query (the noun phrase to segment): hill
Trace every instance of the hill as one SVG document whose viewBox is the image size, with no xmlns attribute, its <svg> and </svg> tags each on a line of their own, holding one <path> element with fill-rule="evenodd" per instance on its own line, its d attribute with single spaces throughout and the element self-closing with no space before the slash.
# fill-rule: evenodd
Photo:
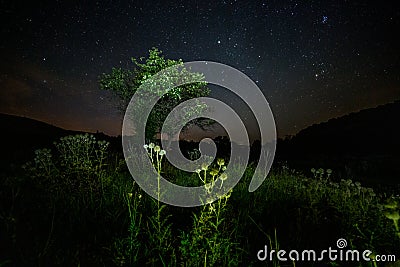
<svg viewBox="0 0 400 267">
<path fill-rule="evenodd" d="M 1 150 L 0 157 L 1 161 L 1 165 L 7 168 L 10 165 L 21 163 L 32 159 L 34 154 L 34 150 L 41 148 L 53 148 L 53 142 L 64 136 L 79 134 L 83 134 L 84 132 L 63 129 L 43 122 L 28 118 L 4 114 L 0 114 L 1 136 L 2 137 L 0 142 Z M 120 146 L 120 139 L 115 137 L 111 137 L 101 133 L 96 133 L 95 136 L 100 140 L 106 140 L 110 142 L 113 148 L 117 147 L 118 150 Z"/>
<path fill-rule="evenodd" d="M 53 142 L 63 136 L 79 133 L 78 132 L 67 130 L 42 122 L 33 119 L 4 114 L 0 114 L 1 135 L 2 137 L 0 143 L 2 149 L 0 155 L 2 162 L 14 163 L 32 158 L 33 152 L 36 149 L 51 146 Z"/>
<path fill-rule="evenodd" d="M 364 154 L 392 154 L 396 153 L 400 147 L 400 127 L 398 127 L 400 112 L 400 101 L 360 111 L 338 118 L 330 119 L 329 121 L 311 126 L 299 132 L 290 142 L 297 150 L 307 153 Z"/>
<path fill-rule="evenodd" d="M 292 138 L 278 141 L 277 154 L 277 159 L 291 162 L 293 166 L 305 169 L 316 167 L 336 168 L 345 177 L 349 178 L 353 177 L 382 180 L 390 180 L 398 183 L 398 176 L 400 172 L 399 164 L 400 160 L 398 153 L 400 150 L 400 128 L 398 124 L 400 112 L 400 101 L 395 102 L 349 114 L 342 117 L 331 119 L 326 122 L 313 125 L 301 131 Z"/>
</svg>

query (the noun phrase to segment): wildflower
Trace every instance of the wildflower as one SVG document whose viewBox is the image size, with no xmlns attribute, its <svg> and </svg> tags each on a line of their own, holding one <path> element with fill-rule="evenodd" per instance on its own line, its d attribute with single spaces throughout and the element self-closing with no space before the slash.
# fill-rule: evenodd
<svg viewBox="0 0 400 267">
<path fill-rule="evenodd" d="M 161 149 L 160 146 L 156 145 L 154 148 L 155 153 L 156 152 L 160 152 Z"/>
<path fill-rule="evenodd" d="M 155 144 L 153 143 L 151 143 L 147 146 L 151 149 L 153 149 L 155 146 Z"/>
<path fill-rule="evenodd" d="M 213 169 L 210 171 L 210 175 L 214 176 L 213 177 L 217 175 L 219 171 L 215 169 Z"/>
<path fill-rule="evenodd" d="M 222 192 L 218 191 L 217 193 L 216 191 L 216 195 L 219 200 L 221 198 L 225 196 L 224 195 Z"/>
<path fill-rule="evenodd" d="M 206 183 L 204 186 L 208 193 L 209 191 L 210 193 L 212 186 L 212 184 L 210 183 Z"/>
<path fill-rule="evenodd" d="M 225 181 L 228 177 L 226 173 L 222 173 L 219 177 L 221 181 Z"/>
<path fill-rule="evenodd" d="M 132 198 L 133 194 L 134 193 L 128 193 L 128 197 L 131 198 Z"/>
<path fill-rule="evenodd" d="M 217 160 L 217 164 L 220 166 L 223 166 L 225 163 L 224 159 L 220 158 Z"/>
<path fill-rule="evenodd" d="M 210 212 L 214 212 L 215 210 L 215 209 L 213 205 L 209 205 L 209 210 Z M 210 204 L 211 204 L 211 203 L 210 202 Z"/>
<path fill-rule="evenodd" d="M 166 151 L 165 150 L 161 150 L 159 154 L 160 155 L 162 156 L 166 154 Z"/>
<path fill-rule="evenodd" d="M 206 171 L 208 168 L 208 164 L 206 163 L 202 163 L 201 168 L 202 170 Z"/>
<path fill-rule="evenodd" d="M 147 150 L 149 146 L 148 146 L 146 143 L 143 147 Z"/>
<path fill-rule="evenodd" d="M 222 173 L 219 177 L 219 178 L 221 181 L 220 190 L 222 187 L 224 182 L 228 177 L 226 173 Z"/>
<path fill-rule="evenodd" d="M 198 175 L 201 171 L 200 169 L 196 169 L 195 171 Z"/>
</svg>

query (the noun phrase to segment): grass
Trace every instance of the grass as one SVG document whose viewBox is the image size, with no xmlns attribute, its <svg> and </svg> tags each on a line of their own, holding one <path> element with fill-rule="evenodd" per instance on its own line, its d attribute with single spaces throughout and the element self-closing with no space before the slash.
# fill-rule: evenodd
<svg viewBox="0 0 400 267">
<path fill-rule="evenodd" d="M 297 249 L 325 249 L 335 246 L 338 238 L 346 238 L 349 248 L 362 250 L 369 249 L 376 255 L 383 254 L 400 256 L 399 206 L 400 200 L 398 195 L 375 191 L 351 180 L 335 180 L 335 170 L 313 169 L 306 175 L 277 164 L 261 187 L 253 193 L 246 191 L 255 168 L 250 164 L 241 180 L 232 191 L 215 201 L 196 208 L 183 208 L 167 206 L 145 194 L 132 179 L 121 156 L 109 151 L 107 142 L 99 141 L 89 134 L 63 138 L 55 143 L 55 150 L 45 149 L 37 150 L 32 161 L 21 167 L 19 173 L 3 174 L 0 179 L 0 266 L 261 266 L 322 266 L 312 263 L 270 261 L 258 262 L 256 253 L 267 244 L 270 248 Z M 146 147 L 159 175 L 162 171 L 168 179 L 181 185 L 195 185 L 208 184 L 205 188 L 209 194 L 217 194 L 220 187 L 228 177 L 224 176 L 225 161 L 218 159 L 210 166 L 204 166 L 194 173 L 186 173 L 172 168 L 164 159 L 162 150 L 156 145 Z M 360 261 L 357 266 L 385 266 Z M 343 266 L 338 263 L 327 262 L 323 266 Z"/>
</svg>

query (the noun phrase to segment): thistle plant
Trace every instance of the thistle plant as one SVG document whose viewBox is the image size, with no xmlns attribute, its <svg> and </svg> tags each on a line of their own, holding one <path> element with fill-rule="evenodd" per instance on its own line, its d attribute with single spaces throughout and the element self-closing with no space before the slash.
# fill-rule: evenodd
<svg viewBox="0 0 400 267">
<path fill-rule="evenodd" d="M 228 177 L 226 173 L 224 172 L 226 169 L 225 162 L 222 158 L 217 160 L 217 166 L 219 166 L 215 168 L 211 168 L 207 163 L 202 163 L 201 168 L 194 171 L 197 173 L 197 174 L 202 183 L 203 184 L 207 194 L 211 194 L 212 190 L 215 186 L 218 181 L 220 184 L 219 189 L 222 189 L 223 183 Z"/>
<path fill-rule="evenodd" d="M 171 225 L 168 221 L 170 215 L 165 216 L 162 214 L 167 205 L 161 205 L 160 200 L 161 194 L 160 181 L 162 169 L 162 161 L 166 151 L 161 149 L 160 146 L 151 143 L 148 145 L 144 145 L 150 159 L 157 172 L 157 198 L 154 203 L 153 208 L 155 211 L 152 216 L 150 216 L 147 226 L 149 241 L 149 247 L 147 250 L 150 264 L 159 266 L 160 261 L 162 265 L 172 265 L 176 262 L 174 249 L 172 245 L 172 238 Z"/>
<path fill-rule="evenodd" d="M 36 183 L 52 193 L 52 197 L 68 199 L 75 204 L 80 201 L 84 202 L 86 206 L 98 207 L 98 203 L 94 203 L 95 195 L 100 196 L 104 196 L 105 169 L 108 152 L 109 143 L 105 141 L 98 141 L 93 135 L 87 134 L 80 135 L 66 136 L 53 143 L 59 152 L 53 154 L 50 149 L 40 149 L 35 151 L 35 157 L 33 162 L 29 162 L 23 166 L 30 176 L 34 178 Z"/>
<path fill-rule="evenodd" d="M 202 207 L 199 215 L 193 214 L 193 227 L 189 233 L 183 232 L 181 236 L 181 245 L 180 250 L 186 260 L 185 266 L 224 266 L 237 265 L 240 252 L 235 251 L 235 244 L 233 236 L 236 234 L 237 226 L 237 221 L 233 219 L 233 228 L 224 218 L 228 208 L 227 204 L 233 190 L 231 190 L 223 196 L 220 190 L 224 181 L 228 178 L 227 174 L 223 172 L 226 168 L 225 163 L 222 159 L 217 159 L 217 167 L 212 167 L 203 163 L 200 169 L 197 169 L 196 172 L 199 178 L 203 183 L 206 195 L 206 201 Z M 212 202 L 212 197 L 216 195 L 218 198 L 216 201 Z"/>
<path fill-rule="evenodd" d="M 67 136 L 60 139 L 60 141 L 54 143 L 60 154 L 61 163 L 66 171 L 76 174 L 93 174 L 98 176 L 101 174 L 104 167 L 109 143 L 105 141 L 97 141 L 93 135 L 87 134 L 79 135 Z"/>
<path fill-rule="evenodd" d="M 163 157 L 166 153 L 166 151 L 161 149 L 160 146 L 153 144 L 155 143 L 151 143 L 148 145 L 143 145 L 146 150 L 151 161 L 157 172 L 157 192 L 156 190 L 157 196 L 157 204 L 159 207 L 159 202 L 161 194 L 160 185 L 160 180 L 162 168 L 162 163 Z"/>
<path fill-rule="evenodd" d="M 62 171 L 59 183 L 61 188 L 60 191 L 66 191 L 66 195 L 68 195 L 68 187 L 70 191 L 78 194 L 77 199 L 84 202 L 88 206 L 96 207 L 99 205 L 95 203 L 96 196 L 104 197 L 104 188 L 112 181 L 106 179 L 105 171 L 109 142 L 97 140 L 94 135 L 88 134 L 81 134 L 77 135 L 62 137 L 59 141 L 54 143 L 59 153 L 59 164 Z"/>
<path fill-rule="evenodd" d="M 58 174 L 58 169 L 55 164 L 51 150 L 45 148 L 41 149 L 35 150 L 35 156 L 33 162 L 28 162 L 21 167 L 26 171 L 30 173 L 32 178 L 36 179 L 36 182 L 39 184 L 52 187 L 56 183 L 51 178 Z"/>
</svg>

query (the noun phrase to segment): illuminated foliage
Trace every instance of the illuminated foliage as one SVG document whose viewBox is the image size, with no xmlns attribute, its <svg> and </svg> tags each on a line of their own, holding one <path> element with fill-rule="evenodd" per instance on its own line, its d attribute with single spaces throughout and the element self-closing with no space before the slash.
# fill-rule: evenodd
<svg viewBox="0 0 400 267">
<path fill-rule="evenodd" d="M 166 59 L 162 56 L 162 52 L 156 48 L 149 50 L 149 55 L 147 59 L 141 58 L 139 60 L 132 58 L 134 66 L 133 70 L 127 70 L 120 68 L 113 68 L 109 74 L 103 74 L 100 78 L 100 88 L 106 90 L 112 91 L 121 101 L 121 107 L 124 111 L 132 97 L 137 91 L 142 84 L 149 81 L 148 79 L 165 68 L 176 66 L 176 68 L 172 68 L 168 73 L 168 79 L 154 79 L 144 87 L 147 92 L 140 93 L 153 97 L 163 95 L 154 107 L 147 121 L 146 130 L 146 139 L 153 140 L 156 133 L 160 132 L 162 125 L 170 111 L 179 104 L 187 100 L 200 97 L 208 96 L 210 92 L 204 79 L 203 74 L 191 72 L 183 67 L 183 60 L 176 60 Z M 185 116 L 189 116 L 203 110 L 207 106 L 199 101 L 195 105 L 188 108 L 185 112 Z M 199 80 L 200 82 L 185 84 L 171 89 L 165 94 L 165 90 L 175 84 L 181 84 L 194 79 Z M 209 123 L 204 120 L 196 120 L 191 123 L 203 127 Z M 177 134 L 173 131 L 168 134 Z"/>
</svg>

